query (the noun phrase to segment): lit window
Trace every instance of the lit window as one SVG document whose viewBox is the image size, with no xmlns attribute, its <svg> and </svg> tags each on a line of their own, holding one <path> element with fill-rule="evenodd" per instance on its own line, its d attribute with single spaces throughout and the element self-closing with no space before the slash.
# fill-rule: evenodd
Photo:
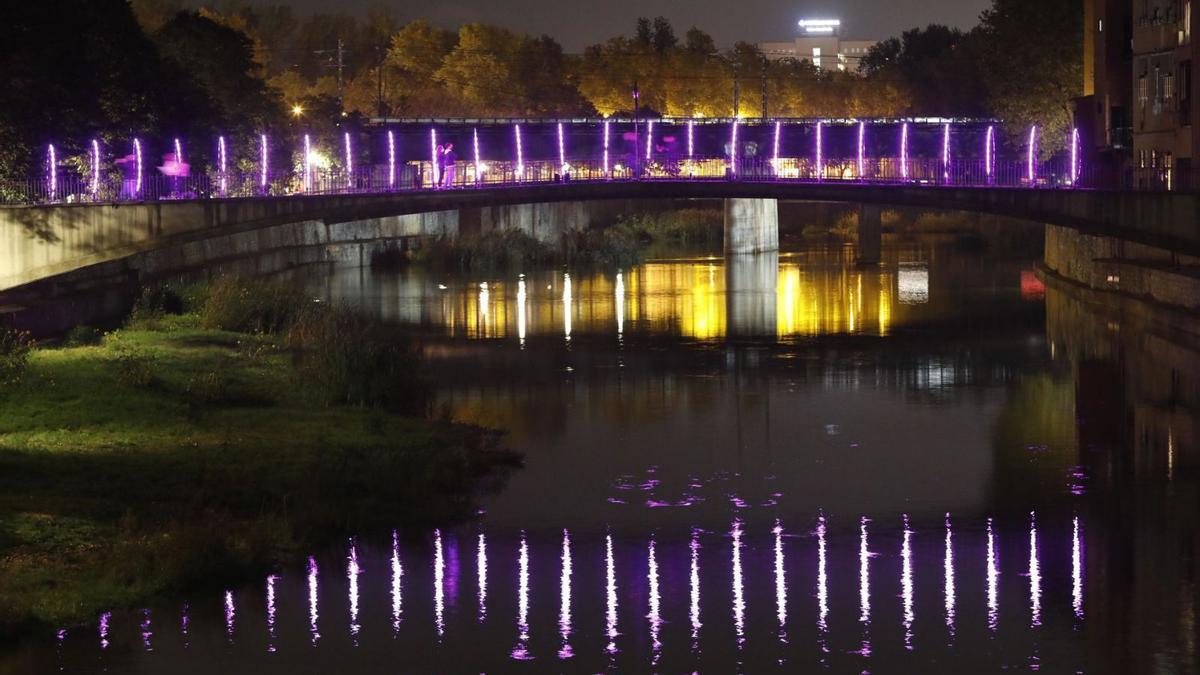
<svg viewBox="0 0 1200 675">
<path fill-rule="evenodd" d="M 820 70 L 821 64 L 821 55 L 822 51 L 820 47 L 812 47 L 812 53 L 813 63 L 816 68 Z"/>
</svg>

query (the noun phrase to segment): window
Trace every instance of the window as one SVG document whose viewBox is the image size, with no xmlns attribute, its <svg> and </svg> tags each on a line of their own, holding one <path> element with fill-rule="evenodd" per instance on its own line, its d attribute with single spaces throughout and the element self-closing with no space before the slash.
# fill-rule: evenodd
<svg viewBox="0 0 1200 675">
<path fill-rule="evenodd" d="M 1138 86 L 1138 97 L 1139 105 L 1144 109 L 1148 100 L 1148 84 L 1146 76 L 1144 74 L 1139 77 Z"/>
<path fill-rule="evenodd" d="M 1168 102 L 1172 100 L 1174 96 L 1174 75 L 1167 73 L 1162 78 L 1162 97 L 1165 102 Z"/>
</svg>

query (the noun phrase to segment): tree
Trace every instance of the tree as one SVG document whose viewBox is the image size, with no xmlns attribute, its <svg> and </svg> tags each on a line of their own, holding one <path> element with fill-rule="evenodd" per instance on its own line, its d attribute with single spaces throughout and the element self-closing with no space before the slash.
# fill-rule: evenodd
<svg viewBox="0 0 1200 675">
<path fill-rule="evenodd" d="M 902 87 L 910 94 L 908 112 L 921 115 L 978 116 L 990 114 L 986 91 L 983 84 L 982 63 L 978 53 L 979 35 L 975 33 L 964 34 L 957 29 L 935 24 L 926 27 L 907 30 L 900 37 L 884 40 L 871 48 L 860 64 L 860 72 L 873 81 L 885 86 L 890 83 L 895 87 Z"/>
</svg>

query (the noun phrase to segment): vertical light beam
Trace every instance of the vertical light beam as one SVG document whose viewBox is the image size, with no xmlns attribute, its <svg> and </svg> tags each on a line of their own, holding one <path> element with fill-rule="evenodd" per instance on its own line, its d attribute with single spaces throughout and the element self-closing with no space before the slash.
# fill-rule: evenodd
<svg viewBox="0 0 1200 675">
<path fill-rule="evenodd" d="M 1029 569 L 1028 573 L 1030 586 L 1031 626 L 1035 627 L 1041 625 L 1041 577 L 1038 550 L 1036 515 L 1034 511 L 1030 514 L 1029 561 Z"/>
<path fill-rule="evenodd" d="M 610 131 L 609 127 L 610 123 L 607 119 L 603 123 L 603 155 L 602 162 L 603 174 L 605 178 L 609 178 L 609 137 Z"/>
<path fill-rule="evenodd" d="M 49 144 L 47 153 L 48 157 L 48 181 L 49 193 L 51 200 L 55 199 L 57 188 L 57 166 L 56 151 L 53 144 Z"/>
<path fill-rule="evenodd" d="M 870 595 L 869 564 L 870 554 L 868 546 L 867 518 L 863 516 L 860 521 L 859 573 L 860 579 L 859 589 L 860 601 L 860 612 L 859 621 L 863 626 L 863 641 L 860 653 L 867 658 L 871 652 L 869 636 L 870 614 L 871 614 Z"/>
<path fill-rule="evenodd" d="M 1073 128 L 1071 135 L 1071 151 L 1070 184 L 1074 186 L 1077 183 L 1079 175 L 1079 132 L 1078 128 Z"/>
<path fill-rule="evenodd" d="M 816 176 L 818 180 L 823 180 L 825 173 L 823 150 L 823 121 L 818 121 L 816 127 L 816 150 L 815 154 L 816 170 Z"/>
<path fill-rule="evenodd" d="M 349 632 L 353 643 L 356 647 L 360 628 L 359 620 L 359 587 L 358 580 L 361 570 L 358 560 L 356 543 L 352 541 L 347 560 L 349 623 Z"/>
<path fill-rule="evenodd" d="M 1028 154 L 1027 163 L 1028 181 L 1031 187 L 1035 184 L 1036 176 L 1037 133 L 1037 126 L 1033 124 L 1030 128 L 1028 140 Z"/>
<path fill-rule="evenodd" d="M 741 561 L 742 547 L 742 522 L 738 519 L 734 519 L 732 526 L 732 575 L 733 615 L 737 646 L 739 650 L 743 648 L 745 641 L 745 609 L 743 573 Z"/>
<path fill-rule="evenodd" d="M 731 128 L 730 164 L 730 174 L 737 175 L 738 146 L 738 127 L 739 121 L 735 118 L 732 123 Z"/>
<path fill-rule="evenodd" d="M 949 123 L 943 124 L 942 153 L 943 178 L 945 182 L 949 182 L 950 175 L 951 157 L 950 141 L 951 135 L 951 128 Z"/>
<path fill-rule="evenodd" d="M 520 543 L 518 565 L 518 614 L 517 618 L 518 642 L 511 654 L 512 658 L 518 660 L 529 660 L 533 657 L 529 652 L 529 628 L 528 621 L 529 599 L 529 564 L 528 547 L 525 533 L 522 530 Z"/>
<path fill-rule="evenodd" d="M 988 183 L 991 183 L 993 177 L 994 169 L 995 139 L 995 131 L 994 126 L 988 126 L 985 137 L 985 153 L 984 157 L 985 173 Z"/>
<path fill-rule="evenodd" d="M 908 513 L 903 515 L 903 533 L 901 557 L 902 558 L 901 593 L 903 605 L 904 649 L 911 651 L 913 647 L 914 599 L 911 540 L 913 532 L 910 526 Z"/>
<path fill-rule="evenodd" d="M 564 317 L 564 331 L 565 339 L 568 343 L 571 339 L 572 325 L 572 314 L 573 302 L 572 283 L 569 273 L 564 273 L 563 292 L 562 301 Z"/>
<path fill-rule="evenodd" d="M 990 630 L 995 632 L 998 626 L 998 563 L 996 555 L 996 543 L 992 519 L 988 517 L 987 524 L 987 591 L 988 625 Z"/>
<path fill-rule="evenodd" d="M 442 537 L 439 529 L 435 529 L 434 552 L 434 567 L 433 571 L 434 581 L 434 611 L 435 629 L 439 640 L 443 636 L 445 628 L 444 617 L 445 577 L 445 561 Z"/>
<path fill-rule="evenodd" d="M 689 616 L 691 628 L 692 648 L 694 652 L 699 652 L 699 633 L 701 626 L 699 565 L 699 552 L 700 546 L 698 538 L 699 534 L 697 529 L 693 528 L 689 547 L 690 551 L 689 600 Z"/>
<path fill-rule="evenodd" d="M 563 123 L 559 122 L 557 125 L 557 137 L 558 147 L 559 171 L 565 173 L 566 169 L 565 152 L 565 144 Z"/>
<path fill-rule="evenodd" d="M 571 546 L 569 532 L 564 528 L 561 558 L 560 581 L 560 611 L 559 622 L 560 636 L 562 644 L 558 654 L 560 660 L 571 659 L 574 655 L 570 642 L 572 630 L 572 617 L 571 612 L 572 594 L 571 590 L 572 570 Z"/>
<path fill-rule="evenodd" d="M 223 195 L 227 192 L 226 160 L 226 145 L 224 135 L 218 137 L 218 162 L 220 177 L 220 190 Z"/>
<path fill-rule="evenodd" d="M 140 195 L 142 190 L 143 168 L 143 162 L 141 145 L 139 139 L 135 138 L 133 141 L 135 158 L 135 179 L 134 196 Z"/>
<path fill-rule="evenodd" d="M 268 139 L 266 134 L 260 134 L 260 179 L 259 184 L 261 189 L 265 190 L 268 184 L 269 164 L 269 158 Z"/>
<path fill-rule="evenodd" d="M 344 133 L 344 144 L 345 166 L 347 185 L 349 187 L 353 185 L 353 164 L 352 143 L 350 134 L 348 131 Z"/>
<path fill-rule="evenodd" d="M 773 145 L 772 164 L 775 173 L 778 174 L 779 170 L 780 147 L 781 121 L 776 121 L 774 131 Z"/>
<path fill-rule="evenodd" d="M 431 183 L 433 187 L 438 188 L 441 176 L 439 175 L 438 168 L 437 135 L 435 129 L 431 127 L 430 134 Z"/>
<path fill-rule="evenodd" d="M 397 530 L 393 530 L 392 536 L 391 577 L 390 592 L 393 635 L 398 635 L 402 617 L 402 587 L 403 569 L 400 557 L 400 550 Z"/>
<path fill-rule="evenodd" d="M 656 665 L 661 657 L 662 645 L 660 638 L 660 631 L 663 623 L 660 612 L 660 600 L 659 577 L 655 546 L 655 540 L 651 538 L 648 545 L 648 613 L 647 617 L 649 626 L 652 658 L 652 663 Z"/>
<path fill-rule="evenodd" d="M 273 653 L 277 650 L 275 645 L 276 635 L 276 594 L 275 585 L 279 577 L 273 574 L 266 577 L 266 613 L 268 644 L 267 645 L 267 651 Z"/>
<path fill-rule="evenodd" d="M 387 133 L 388 153 L 388 181 L 389 189 L 394 189 L 396 180 L 396 164 L 395 145 L 394 132 L 389 129 Z"/>
<path fill-rule="evenodd" d="M 787 610 L 787 590 L 785 572 L 785 564 L 783 542 L 783 529 L 780 521 L 777 517 L 773 530 L 774 538 L 774 573 L 777 616 L 779 627 L 779 640 L 785 645 L 788 641 L 786 632 Z"/>
<path fill-rule="evenodd" d="M 515 139 L 516 161 L 516 179 L 519 181 L 523 179 L 524 175 L 523 153 L 521 127 L 519 123 L 514 126 Z"/>
<path fill-rule="evenodd" d="M 689 119 L 687 130 L 687 141 L 689 168 L 689 175 L 694 176 L 695 174 L 694 159 L 694 120 Z"/>
<path fill-rule="evenodd" d="M 647 121 L 647 129 L 646 152 L 645 158 L 648 164 L 652 159 L 654 141 L 653 130 L 654 120 L 652 119 Z"/>
<path fill-rule="evenodd" d="M 481 170 L 480 147 L 478 133 L 477 129 L 473 129 L 473 154 L 475 178 L 477 184 L 482 181 Z"/>
<path fill-rule="evenodd" d="M 625 289 L 622 272 L 618 272 L 616 276 L 615 289 L 615 307 L 617 322 L 617 329 L 618 335 L 622 335 L 623 331 L 625 310 Z"/>
<path fill-rule="evenodd" d="M 235 619 L 235 609 L 233 593 L 227 590 L 224 597 L 224 605 L 227 640 L 231 645 L 234 639 Z"/>
<path fill-rule="evenodd" d="M 865 122 L 860 121 L 858 125 L 857 150 L 857 174 L 859 179 L 862 180 L 865 178 Z"/>
<path fill-rule="evenodd" d="M 314 557 L 309 556 L 308 560 L 307 571 L 308 600 L 309 620 L 309 629 L 312 645 L 315 647 L 320 638 L 318 626 L 318 567 Z"/>
<path fill-rule="evenodd" d="M 901 175 L 902 179 L 907 181 L 909 177 L 908 156 L 908 122 L 903 122 L 901 130 L 901 142 L 900 153 Z"/>
<path fill-rule="evenodd" d="M 617 606 L 617 590 L 615 576 L 615 567 L 612 537 L 609 533 L 606 537 L 606 554 L 605 563 L 606 585 L 606 636 L 609 641 L 605 649 L 608 654 L 615 655 L 618 651 L 615 640 L 619 634 L 617 630 L 618 621 Z"/>
<path fill-rule="evenodd" d="M 1082 564 L 1082 541 L 1080 532 L 1079 517 L 1075 516 L 1073 522 L 1072 557 L 1072 605 L 1076 619 L 1082 619 L 1084 614 L 1082 581 L 1083 577 Z"/>
<path fill-rule="evenodd" d="M 310 191 L 312 186 L 311 173 L 312 156 L 310 135 L 304 134 L 304 148 L 305 152 L 304 165 L 304 188 L 306 192 Z"/>
<path fill-rule="evenodd" d="M 823 515 L 818 518 L 817 531 L 818 557 L 817 580 L 817 589 L 818 615 L 817 619 L 818 639 L 823 657 L 829 653 L 828 640 L 828 615 L 829 611 L 828 598 L 826 523 Z"/>
<path fill-rule="evenodd" d="M 948 512 L 945 517 L 944 566 L 944 597 L 945 619 L 950 638 L 953 639 L 955 632 L 955 609 L 956 601 L 954 559 L 952 543 L 952 528 L 950 515 Z"/>
<path fill-rule="evenodd" d="M 100 148 L 98 139 L 91 140 L 91 193 L 94 200 L 97 195 L 99 190 L 100 176 Z"/>
<path fill-rule="evenodd" d="M 487 550 L 486 533 L 480 532 L 478 536 L 477 547 L 477 576 L 478 598 L 478 620 L 481 624 L 486 619 L 487 611 L 487 575 L 488 571 Z"/>
</svg>

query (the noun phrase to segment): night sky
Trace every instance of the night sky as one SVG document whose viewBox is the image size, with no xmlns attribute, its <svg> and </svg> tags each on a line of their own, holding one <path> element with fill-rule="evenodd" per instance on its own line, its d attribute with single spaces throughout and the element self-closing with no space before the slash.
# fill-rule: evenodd
<svg viewBox="0 0 1200 675">
<path fill-rule="evenodd" d="M 796 21 L 801 18 L 841 18 L 844 39 L 882 39 L 927 23 L 941 23 L 966 29 L 976 25 L 980 12 L 991 4 L 989 0 L 825 0 L 813 2 L 790 2 L 780 0 L 418 0 L 386 3 L 402 21 L 420 18 L 451 28 L 467 22 L 493 23 L 530 34 L 548 33 L 559 40 L 570 53 L 613 36 L 632 34 L 635 17 L 663 15 L 671 20 L 679 37 L 693 24 L 711 34 L 723 48 L 738 40 L 757 42 L 789 39 L 796 34 Z M 333 3 L 323 0 L 271 0 L 293 5 L 298 12 L 365 11 L 366 6 L 379 5 L 381 0 L 343 0 Z"/>
</svg>

